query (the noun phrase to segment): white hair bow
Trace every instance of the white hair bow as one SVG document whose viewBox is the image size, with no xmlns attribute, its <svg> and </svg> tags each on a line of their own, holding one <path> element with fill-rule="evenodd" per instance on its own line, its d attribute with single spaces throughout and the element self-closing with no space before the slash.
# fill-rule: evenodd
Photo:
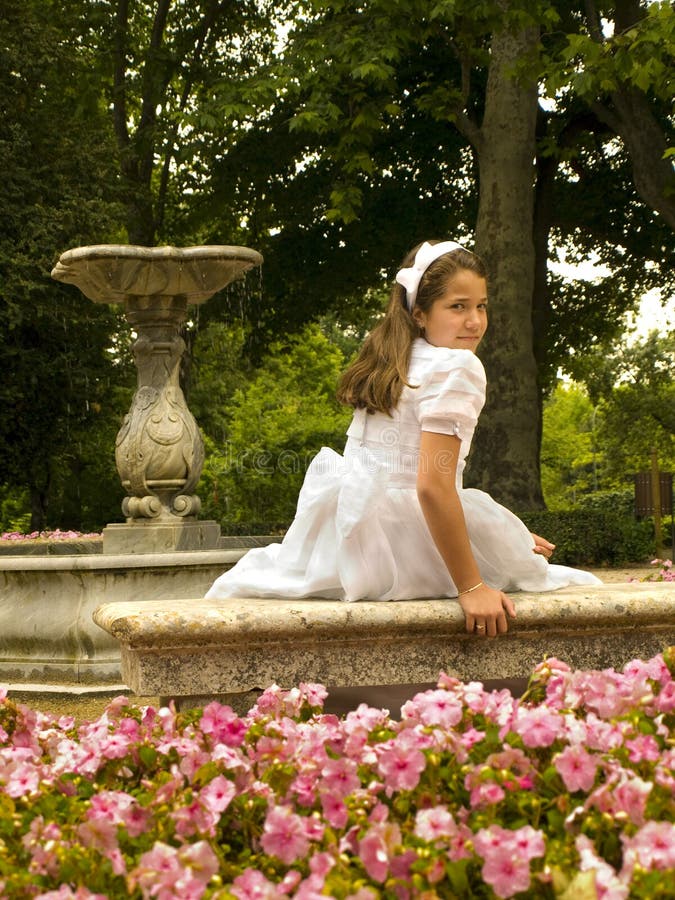
<svg viewBox="0 0 675 900">
<path fill-rule="evenodd" d="M 433 245 L 428 242 L 424 242 L 417 252 L 412 266 L 400 269 L 396 275 L 395 281 L 405 287 L 408 310 L 412 312 L 415 302 L 420 281 L 425 271 L 436 259 L 445 254 L 458 249 L 467 250 L 462 244 L 452 241 L 444 241 Z"/>
</svg>

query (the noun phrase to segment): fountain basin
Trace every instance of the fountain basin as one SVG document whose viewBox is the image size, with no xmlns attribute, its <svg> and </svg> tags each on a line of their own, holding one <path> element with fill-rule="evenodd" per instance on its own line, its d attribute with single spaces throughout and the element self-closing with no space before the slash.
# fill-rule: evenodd
<svg viewBox="0 0 675 900">
<path fill-rule="evenodd" d="M 122 686 L 119 643 L 92 621 L 92 613 L 103 603 L 134 599 L 165 601 L 187 596 L 201 596 L 221 573 L 232 566 L 247 550 L 243 548 L 188 552 L 107 555 L 95 553 L 66 556 L 0 556 L 0 682 L 21 685 L 96 685 L 102 689 Z"/>
</svg>

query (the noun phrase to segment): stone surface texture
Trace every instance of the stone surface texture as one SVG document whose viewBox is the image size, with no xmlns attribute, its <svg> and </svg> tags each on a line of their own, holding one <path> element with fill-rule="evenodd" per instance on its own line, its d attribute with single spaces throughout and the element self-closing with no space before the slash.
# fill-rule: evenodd
<svg viewBox="0 0 675 900">
<path fill-rule="evenodd" d="M 546 656 L 557 656 L 577 668 L 619 667 L 634 657 L 648 657 L 675 642 L 675 587 L 664 582 L 571 588 L 548 594 L 515 594 L 518 615 L 508 634 L 493 641 L 465 633 L 461 607 L 453 600 L 345 603 L 320 600 L 233 599 L 218 601 L 175 599 L 160 604 L 141 601 L 103 604 L 93 615 L 96 622 L 121 643 L 123 680 L 136 694 L 183 698 L 218 697 L 227 701 L 239 694 L 277 684 L 287 688 L 301 681 L 316 681 L 336 686 L 433 682 L 441 670 L 465 680 L 523 678 Z"/>
</svg>

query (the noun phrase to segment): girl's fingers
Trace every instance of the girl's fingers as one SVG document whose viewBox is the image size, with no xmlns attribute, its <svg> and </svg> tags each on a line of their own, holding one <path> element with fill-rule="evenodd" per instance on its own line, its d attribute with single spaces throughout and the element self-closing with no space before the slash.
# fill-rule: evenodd
<svg viewBox="0 0 675 900">
<path fill-rule="evenodd" d="M 516 616 L 515 606 L 511 598 L 506 594 L 500 591 L 497 595 L 501 603 L 501 609 L 495 610 L 492 603 L 488 604 L 478 602 L 473 598 L 462 605 L 465 618 L 465 628 L 467 633 L 474 634 L 480 637 L 493 637 L 508 632 L 508 625 L 507 614 L 512 618 Z"/>
</svg>

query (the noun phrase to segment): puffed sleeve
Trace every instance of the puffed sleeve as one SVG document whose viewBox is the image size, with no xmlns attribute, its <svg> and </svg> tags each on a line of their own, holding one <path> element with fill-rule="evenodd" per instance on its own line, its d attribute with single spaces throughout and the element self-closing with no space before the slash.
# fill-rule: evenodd
<svg viewBox="0 0 675 900">
<path fill-rule="evenodd" d="M 422 431 L 446 434 L 455 434 L 463 440 L 470 439 L 485 400 L 486 379 L 482 362 L 469 350 L 446 350 L 440 348 L 430 375 L 419 388 L 418 401 L 418 417 Z"/>
</svg>

